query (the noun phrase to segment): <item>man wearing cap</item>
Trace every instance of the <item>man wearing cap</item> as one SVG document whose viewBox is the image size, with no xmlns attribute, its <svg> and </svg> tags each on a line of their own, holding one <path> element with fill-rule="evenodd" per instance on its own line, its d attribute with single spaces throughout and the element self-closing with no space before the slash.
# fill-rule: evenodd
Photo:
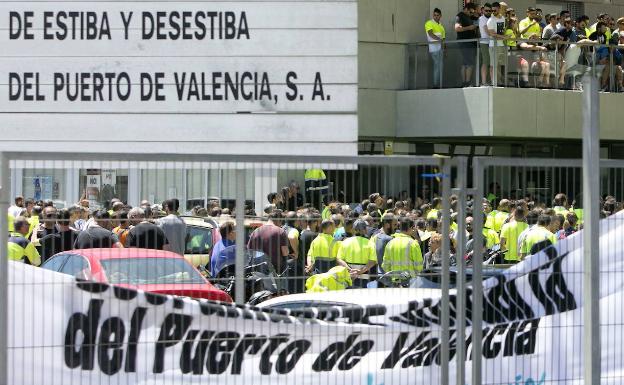
<svg viewBox="0 0 624 385">
<path fill-rule="evenodd" d="M 353 287 L 358 287 L 365 288 L 370 278 L 367 273 L 377 264 L 377 257 L 374 249 L 365 236 L 369 224 L 365 220 L 357 219 L 353 224 L 353 232 L 354 236 L 350 237 L 343 241 L 337 256 L 337 264 L 345 267 L 349 269 L 353 282 Z"/>
</svg>

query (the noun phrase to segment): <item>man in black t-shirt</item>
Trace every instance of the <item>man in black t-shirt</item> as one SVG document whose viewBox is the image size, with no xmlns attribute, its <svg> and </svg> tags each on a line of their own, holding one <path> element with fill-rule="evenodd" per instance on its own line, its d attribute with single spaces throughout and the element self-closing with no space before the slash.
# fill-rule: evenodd
<svg viewBox="0 0 624 385">
<path fill-rule="evenodd" d="M 145 213 L 142 208 L 133 208 L 128 214 L 128 218 L 132 226 L 126 238 L 125 247 L 131 247 L 148 249 L 161 250 L 169 249 L 168 241 L 164 232 L 160 227 L 146 220 Z"/>
<path fill-rule="evenodd" d="M 305 290 L 305 265 L 309 249 L 312 242 L 318 235 L 318 227 L 321 221 L 321 215 L 317 213 L 310 213 L 305 216 L 306 228 L 300 233 L 299 244 L 299 257 L 297 260 L 297 271 L 296 288 L 295 293 L 303 293 Z"/>
<path fill-rule="evenodd" d="M 68 209 L 60 209 L 57 214 L 57 222 L 58 232 L 45 235 L 39 240 L 41 247 L 41 252 L 40 254 L 43 262 L 52 256 L 60 252 L 72 250 L 76 239 L 77 239 L 79 232 L 70 227 L 70 214 Z"/>
<path fill-rule="evenodd" d="M 456 30 L 458 40 L 475 39 L 479 36 L 477 36 L 478 25 L 475 25 L 472 18 L 476 10 L 476 3 L 466 3 L 464 6 L 463 11 L 457 14 L 455 24 L 455 32 Z M 477 52 L 477 46 L 478 42 L 476 40 L 470 42 L 460 43 L 459 46 L 462 56 L 462 66 L 461 71 L 462 83 L 462 87 L 466 87 L 471 85 Z"/>
<path fill-rule="evenodd" d="M 123 247 L 119 241 L 118 237 L 111 231 L 104 227 L 109 227 L 110 215 L 106 210 L 98 210 L 93 215 L 94 223 L 90 225 L 87 229 L 79 233 L 74 245 L 74 249 L 105 248 L 119 248 Z"/>
</svg>

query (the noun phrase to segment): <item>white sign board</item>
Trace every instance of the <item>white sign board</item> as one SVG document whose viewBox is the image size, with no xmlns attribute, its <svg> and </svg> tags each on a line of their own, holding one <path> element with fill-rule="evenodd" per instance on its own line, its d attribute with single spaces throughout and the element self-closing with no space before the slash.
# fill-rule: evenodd
<svg viewBox="0 0 624 385">
<path fill-rule="evenodd" d="M 3 139 L 20 141 L 6 146 L 15 150 L 34 148 L 41 140 L 48 141 L 49 150 L 75 150 L 75 142 L 80 142 L 82 151 L 114 151 L 153 152 L 156 142 L 160 152 L 288 154 L 357 154 L 357 1 L 312 1 L 136 1 L 132 2 L 82 1 L 48 1 L 0 2 L 0 19 L 7 22 L 0 32 L 0 77 L 0 109 Z M 25 128 L 36 142 L 24 141 Z"/>
<path fill-rule="evenodd" d="M 63 383 L 150 384 L 410 384 L 437 384 L 440 380 L 440 295 L 406 298 L 404 304 L 320 308 L 294 312 L 280 310 L 273 313 L 219 303 L 163 296 L 95 283 L 76 282 L 69 276 L 10 262 L 9 296 L 9 319 L 9 384 L 51 384 L 61 378 Z M 583 373 L 583 264 L 582 233 L 577 233 L 483 283 L 483 384 L 581 384 Z M 620 384 L 624 373 L 624 311 L 624 282 L 621 235 L 624 227 L 620 214 L 601 221 L 600 253 L 591 257 L 600 258 L 601 283 L 600 294 L 602 384 Z M 464 336 L 456 334 L 456 294 L 451 294 L 450 341 L 450 371 L 455 373 L 457 338 L 466 340 L 467 379 L 471 378 L 472 328 L 469 323 Z M 471 287 L 466 292 L 466 318 L 470 324 L 474 297 Z M 402 288 L 388 295 L 405 295 Z"/>
</svg>

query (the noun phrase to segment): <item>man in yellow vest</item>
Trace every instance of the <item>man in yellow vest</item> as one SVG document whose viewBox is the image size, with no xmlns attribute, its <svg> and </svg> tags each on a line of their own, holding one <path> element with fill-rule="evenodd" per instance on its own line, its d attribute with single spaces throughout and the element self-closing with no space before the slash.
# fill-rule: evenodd
<svg viewBox="0 0 624 385">
<path fill-rule="evenodd" d="M 7 244 L 9 260 L 17 261 L 21 261 L 38 267 L 41 263 L 41 259 L 39 254 L 35 247 L 26 237 L 29 231 L 29 224 L 25 217 L 19 217 L 15 219 L 14 226 L 15 232 L 11 233 Z"/>
<path fill-rule="evenodd" d="M 520 255 L 522 259 L 529 255 L 535 254 L 542 250 L 536 247 L 537 244 L 546 241 L 552 245 L 556 244 L 556 238 L 552 232 L 549 229 L 552 219 L 549 215 L 542 214 L 538 218 L 537 225 L 527 231 L 528 232 L 521 242 L 520 251 Z"/>
<path fill-rule="evenodd" d="M 507 199 L 501 199 L 499 203 L 497 212 L 494 217 L 493 224 L 493 230 L 500 233 L 502 227 L 505 222 L 508 218 L 510 214 L 510 201 Z"/>
<path fill-rule="evenodd" d="M 507 251 L 504 257 L 504 260 L 509 263 L 516 263 L 521 260 L 517 245 L 520 234 L 529 227 L 526 221 L 524 209 L 520 206 L 517 206 L 514 212 L 514 220 L 507 223 L 502 226 L 500 239 L 501 249 Z"/>
<path fill-rule="evenodd" d="M 328 185 L 326 175 L 322 169 L 309 169 L 305 171 L 305 190 L 306 202 L 311 204 L 312 206 L 320 209 L 323 201 L 323 197 L 327 195 L 328 191 Z"/>
<path fill-rule="evenodd" d="M 354 236 L 350 237 L 343 241 L 337 256 L 337 264 L 349 268 L 353 279 L 353 285 L 357 287 L 365 288 L 370 278 L 368 273 L 377 263 L 377 258 L 374 246 L 370 242 L 365 236 L 368 228 L 368 223 L 363 220 L 359 219 L 354 222 L 352 229 Z"/>
<path fill-rule="evenodd" d="M 423 258 L 419 242 L 417 229 L 413 220 L 409 218 L 401 218 L 399 222 L 399 232 L 392 235 L 393 238 L 386 246 L 383 259 L 382 268 L 385 272 L 398 271 L 403 271 L 408 272 L 410 276 L 415 277 L 423 268 Z"/>
<path fill-rule="evenodd" d="M 443 26 L 440 22 L 442 15 L 440 8 L 434 8 L 432 18 L 425 23 L 425 27 L 426 37 L 429 42 L 429 53 L 431 57 L 433 66 L 433 88 L 438 88 L 441 86 L 443 67 L 443 63 L 444 49 L 443 44 L 446 37 L 445 34 L 445 30 Z"/>
<path fill-rule="evenodd" d="M 323 220 L 321 224 L 321 232 L 312 242 L 308 251 L 305 272 L 309 274 L 315 271 L 315 274 L 326 272 L 336 265 L 336 260 L 340 246 L 340 242 L 336 240 L 333 236 L 335 230 L 335 226 L 333 220 Z"/>
</svg>

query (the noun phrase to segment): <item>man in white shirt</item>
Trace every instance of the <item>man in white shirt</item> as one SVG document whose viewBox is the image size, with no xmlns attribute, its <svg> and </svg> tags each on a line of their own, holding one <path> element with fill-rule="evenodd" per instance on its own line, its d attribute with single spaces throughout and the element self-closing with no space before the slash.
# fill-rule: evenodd
<svg viewBox="0 0 624 385">
<path fill-rule="evenodd" d="M 492 4 L 493 12 L 487 23 L 488 33 L 491 39 L 489 43 L 490 52 L 491 76 L 495 87 L 499 83 L 504 84 L 503 77 L 507 51 L 504 44 L 505 36 L 505 20 L 504 16 L 507 8 L 507 4 L 503 2 L 499 3 L 495 2 Z M 501 70 L 499 71 L 497 79 L 494 66 Z"/>
<path fill-rule="evenodd" d="M 21 196 L 16 196 L 14 202 L 15 204 L 9 207 L 8 212 L 8 214 L 15 218 L 19 217 L 22 212 L 24 209 L 24 198 Z"/>
<path fill-rule="evenodd" d="M 489 76 L 490 59 L 489 50 L 489 42 L 490 40 L 487 28 L 487 22 L 490 17 L 492 13 L 492 7 L 490 3 L 486 3 L 482 8 L 482 13 L 478 20 L 479 24 L 480 39 L 479 44 L 480 49 L 481 71 L 481 85 L 490 85 Z"/>
</svg>

